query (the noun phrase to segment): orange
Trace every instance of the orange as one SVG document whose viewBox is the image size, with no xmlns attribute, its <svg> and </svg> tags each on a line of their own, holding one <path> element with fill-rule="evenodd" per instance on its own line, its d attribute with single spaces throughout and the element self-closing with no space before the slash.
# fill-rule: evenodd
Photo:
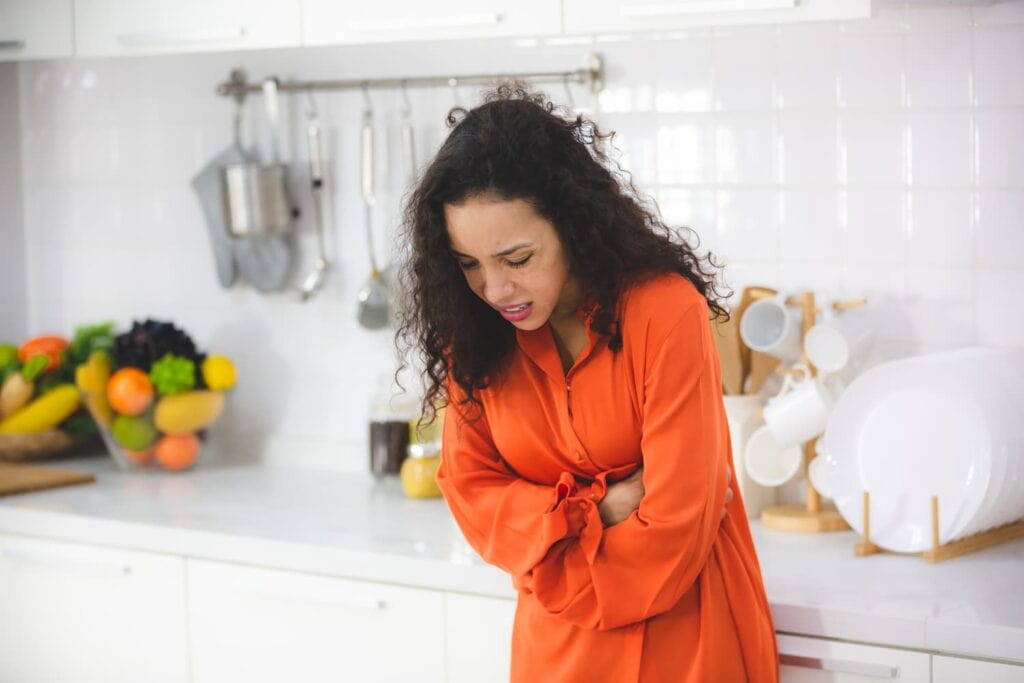
<svg viewBox="0 0 1024 683">
<path fill-rule="evenodd" d="M 143 412 L 150 404 L 154 397 L 154 388 L 146 373 L 140 369 L 132 367 L 126 367 L 118 370 L 109 378 L 107 385 L 107 394 L 109 403 L 114 410 L 125 415 L 137 415 Z"/>
<path fill-rule="evenodd" d="M 153 449 L 137 450 L 131 450 L 122 448 L 121 453 L 129 460 L 139 465 L 149 464 L 153 458 Z"/>
<path fill-rule="evenodd" d="M 198 457 L 201 446 L 199 439 L 193 434 L 169 434 L 162 437 L 155 445 L 154 452 L 156 459 L 165 469 L 174 470 L 186 469 L 194 464 Z"/>
</svg>

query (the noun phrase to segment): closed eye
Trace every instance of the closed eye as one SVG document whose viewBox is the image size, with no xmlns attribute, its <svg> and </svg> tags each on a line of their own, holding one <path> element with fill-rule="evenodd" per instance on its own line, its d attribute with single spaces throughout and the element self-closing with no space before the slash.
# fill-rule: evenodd
<svg viewBox="0 0 1024 683">
<path fill-rule="evenodd" d="M 517 261 L 509 261 L 507 262 L 510 267 L 516 268 L 520 268 L 524 266 L 529 262 L 532 257 L 532 253 L 531 255 Z"/>
</svg>

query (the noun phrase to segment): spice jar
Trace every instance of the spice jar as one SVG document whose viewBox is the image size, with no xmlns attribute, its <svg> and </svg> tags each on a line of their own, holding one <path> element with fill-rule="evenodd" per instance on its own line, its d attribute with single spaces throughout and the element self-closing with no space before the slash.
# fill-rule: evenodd
<svg viewBox="0 0 1024 683">
<path fill-rule="evenodd" d="M 441 492 L 436 482 L 436 474 L 440 461 L 441 444 L 437 442 L 409 444 L 407 451 L 409 455 L 402 464 L 400 476 L 402 487 L 405 493 L 412 498 L 435 498 L 441 496 Z"/>
<path fill-rule="evenodd" d="M 414 421 L 418 405 L 415 397 L 408 394 L 394 393 L 389 377 L 383 375 L 378 382 L 378 389 L 371 401 L 369 429 L 369 462 L 371 473 L 378 478 L 390 475 L 397 475 L 405 458 L 410 440 L 410 423 Z"/>
</svg>

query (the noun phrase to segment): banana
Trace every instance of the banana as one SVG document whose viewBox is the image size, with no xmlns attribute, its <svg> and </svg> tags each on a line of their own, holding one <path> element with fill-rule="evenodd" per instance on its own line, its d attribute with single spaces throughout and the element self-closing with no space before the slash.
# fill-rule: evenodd
<svg viewBox="0 0 1024 683">
<path fill-rule="evenodd" d="M 44 431 L 55 427 L 74 412 L 80 405 L 80 391 L 72 384 L 61 384 L 31 402 L 0 422 L 0 433 L 31 433 Z"/>
<path fill-rule="evenodd" d="M 196 390 L 160 398 L 155 408 L 154 423 L 161 432 L 172 434 L 188 434 L 203 428 L 218 418 L 225 406 L 225 395 L 221 392 Z"/>
</svg>

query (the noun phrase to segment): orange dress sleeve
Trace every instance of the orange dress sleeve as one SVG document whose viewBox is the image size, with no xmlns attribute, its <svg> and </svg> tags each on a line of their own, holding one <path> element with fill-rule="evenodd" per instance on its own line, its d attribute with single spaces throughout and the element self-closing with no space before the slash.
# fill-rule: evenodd
<svg viewBox="0 0 1024 683">
<path fill-rule="evenodd" d="M 444 454 L 438 480 L 455 517 L 469 542 L 485 560 L 510 572 L 520 590 L 538 601 L 546 611 L 583 628 L 606 630 L 644 620 L 671 609 L 692 586 L 705 565 L 719 530 L 727 485 L 728 439 L 724 432 L 719 377 L 705 301 L 701 298 L 670 320 L 645 323 L 650 329 L 643 349 L 642 424 L 641 452 L 643 457 L 645 494 L 638 510 L 621 523 L 604 529 L 589 489 L 578 487 L 567 471 L 553 488 L 524 481 L 503 465 L 489 436 L 485 416 L 472 428 L 453 416 L 446 417 Z"/>
<path fill-rule="evenodd" d="M 583 500 L 572 473 L 563 472 L 554 486 L 541 485 L 521 478 L 506 465 L 493 442 L 486 414 L 474 408 L 459 406 L 465 395 L 455 381 L 447 382 L 449 401 L 445 413 L 442 437 L 443 448 L 437 481 L 452 514 L 467 540 L 485 561 L 505 570 L 514 576 L 526 573 L 544 559 L 554 544 L 563 539 L 577 537 L 589 522 L 580 506 Z"/>
</svg>

